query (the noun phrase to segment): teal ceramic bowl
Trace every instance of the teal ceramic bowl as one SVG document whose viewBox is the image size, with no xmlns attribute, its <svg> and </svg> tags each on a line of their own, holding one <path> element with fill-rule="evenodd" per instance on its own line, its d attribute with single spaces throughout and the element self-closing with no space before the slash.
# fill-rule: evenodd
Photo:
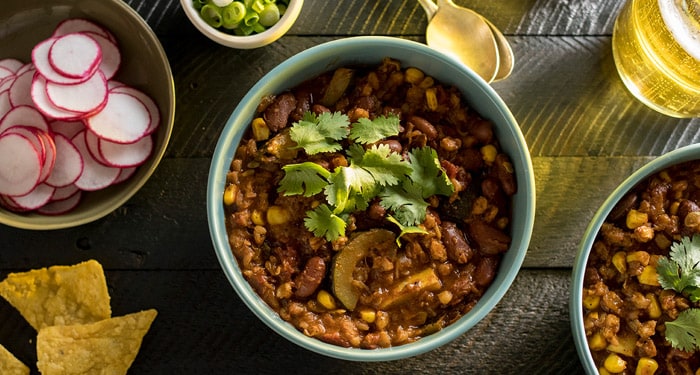
<svg viewBox="0 0 700 375">
<path fill-rule="evenodd" d="M 695 144 L 672 151 L 652 160 L 625 179 L 611 194 L 603 203 L 593 217 L 583 236 L 575 260 L 571 284 L 569 305 L 571 326 L 578 355 L 583 366 L 588 374 L 599 374 L 589 349 L 583 323 L 584 318 L 582 304 L 584 276 L 586 267 L 591 249 L 595 241 L 599 231 L 609 214 L 621 199 L 635 186 L 650 176 L 673 165 L 693 160 L 700 159 L 700 144 Z"/>
<path fill-rule="evenodd" d="M 420 43 L 389 37 L 353 37 L 325 43 L 304 51 L 286 60 L 263 77 L 240 102 L 228 120 L 217 144 L 210 166 L 207 195 L 207 210 L 210 233 L 219 261 L 226 276 L 239 296 L 252 312 L 274 331 L 294 343 L 311 351 L 332 357 L 356 361 L 381 361 L 401 359 L 426 352 L 449 342 L 466 332 L 488 314 L 505 294 L 519 271 L 528 247 L 534 222 L 535 204 L 535 190 L 532 164 L 527 146 L 516 121 L 503 101 L 487 83 L 466 67 Z M 494 130 L 503 148 L 510 156 L 515 169 L 518 189 L 513 201 L 512 243 L 501 264 L 494 282 L 473 309 L 459 320 L 441 331 L 409 344 L 385 349 L 350 349 L 332 345 L 304 335 L 282 319 L 262 301 L 244 278 L 230 249 L 225 225 L 224 210 L 222 201 L 228 169 L 243 133 L 250 123 L 261 98 L 267 95 L 279 93 L 319 74 L 343 66 L 365 64 L 379 65 L 384 56 L 399 59 L 404 67 L 415 66 L 443 83 L 454 85 L 460 89 L 468 103 L 482 115 L 494 123 Z"/>
</svg>

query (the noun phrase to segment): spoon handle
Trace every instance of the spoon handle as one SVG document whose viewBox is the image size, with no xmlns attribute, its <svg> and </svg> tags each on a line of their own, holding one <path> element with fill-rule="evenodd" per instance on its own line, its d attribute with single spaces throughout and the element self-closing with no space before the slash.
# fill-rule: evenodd
<svg viewBox="0 0 700 375">
<path fill-rule="evenodd" d="M 437 11 L 438 10 L 438 6 L 431 0 L 418 0 L 418 1 L 424 10 L 429 21 L 431 20 Z"/>
</svg>

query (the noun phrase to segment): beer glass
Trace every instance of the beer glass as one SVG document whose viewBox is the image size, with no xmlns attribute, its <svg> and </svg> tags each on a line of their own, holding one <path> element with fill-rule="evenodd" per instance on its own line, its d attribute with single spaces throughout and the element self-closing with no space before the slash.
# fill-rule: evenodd
<svg viewBox="0 0 700 375">
<path fill-rule="evenodd" d="M 612 49 L 617 71 L 628 90 L 638 99 L 646 105 L 659 112 L 674 117 L 684 118 L 691 117 L 700 117 L 700 0 L 628 0 L 622 9 L 615 23 L 612 41 Z"/>
</svg>

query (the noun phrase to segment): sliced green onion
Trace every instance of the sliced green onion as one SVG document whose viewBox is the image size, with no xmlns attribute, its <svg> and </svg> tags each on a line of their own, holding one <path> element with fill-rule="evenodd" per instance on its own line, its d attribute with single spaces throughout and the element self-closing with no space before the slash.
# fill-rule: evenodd
<svg viewBox="0 0 700 375">
<path fill-rule="evenodd" d="M 208 0 L 193 0 L 193 6 L 196 10 L 200 11 L 202 7 L 208 3 Z"/>
<path fill-rule="evenodd" d="M 201 7 L 200 14 L 203 20 L 212 27 L 217 28 L 222 25 L 222 17 L 220 12 L 220 8 L 213 5 L 208 4 Z"/>
<path fill-rule="evenodd" d="M 245 25 L 250 26 L 254 24 L 259 22 L 259 14 L 253 11 L 248 11 L 245 16 L 243 21 Z"/>
<path fill-rule="evenodd" d="M 253 32 L 257 33 L 261 33 L 265 31 L 266 29 L 266 27 L 262 25 L 258 22 L 256 22 L 256 23 L 252 25 L 253 31 Z"/>
<path fill-rule="evenodd" d="M 251 6 L 250 9 L 251 9 L 257 13 L 261 13 L 265 6 L 262 0 L 255 0 Z"/>
<path fill-rule="evenodd" d="M 223 26 L 228 29 L 232 29 L 236 27 L 244 18 L 246 14 L 246 10 L 244 4 L 238 1 L 234 1 L 229 5 L 222 10 Z"/>
<path fill-rule="evenodd" d="M 280 14 L 279 9 L 276 4 L 273 3 L 266 5 L 263 9 L 259 14 L 259 23 L 265 27 L 269 27 L 273 25 L 278 22 L 280 18 Z"/>
<path fill-rule="evenodd" d="M 241 23 L 238 28 L 234 29 L 234 33 L 239 36 L 245 36 L 253 34 L 253 30 L 252 26 L 249 26 L 244 23 Z"/>
<path fill-rule="evenodd" d="M 221 8 L 223 8 L 229 5 L 234 1 L 232 0 L 211 0 L 212 3 L 217 6 Z"/>
</svg>

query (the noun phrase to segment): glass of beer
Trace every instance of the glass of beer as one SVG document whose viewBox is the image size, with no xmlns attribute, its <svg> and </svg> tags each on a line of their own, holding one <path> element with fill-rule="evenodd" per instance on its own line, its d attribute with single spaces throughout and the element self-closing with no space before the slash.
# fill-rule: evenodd
<svg viewBox="0 0 700 375">
<path fill-rule="evenodd" d="M 644 104 L 661 113 L 677 118 L 700 117 L 700 0 L 628 0 L 617 19 L 613 30 L 612 49 L 617 71 L 628 90 Z"/>
</svg>

